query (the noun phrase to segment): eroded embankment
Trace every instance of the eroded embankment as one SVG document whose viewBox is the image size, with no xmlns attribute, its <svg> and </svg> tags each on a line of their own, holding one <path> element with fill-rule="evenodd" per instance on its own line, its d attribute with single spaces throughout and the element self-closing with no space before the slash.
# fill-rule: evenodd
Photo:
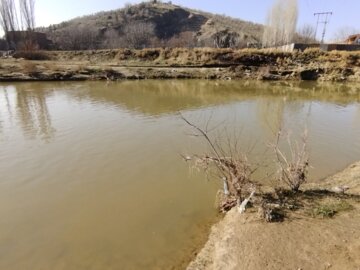
<svg viewBox="0 0 360 270">
<path fill-rule="evenodd" d="M 341 172 L 323 181 L 319 184 L 309 184 L 304 189 L 310 194 L 327 194 L 332 196 L 324 196 L 314 197 L 316 208 L 293 212 L 281 223 L 267 223 L 260 219 L 255 211 L 250 209 L 240 215 L 235 208 L 227 213 L 223 220 L 213 226 L 208 241 L 195 260 L 188 266 L 188 270 L 213 269 L 261 270 L 266 269 L 336 269 L 340 270 L 347 269 L 359 269 L 360 263 L 360 161 Z M 325 206 L 334 206 L 335 204 L 344 207 L 333 216 Z M 348 186 L 349 190 L 344 194 L 337 194 L 332 191 L 338 186 Z M 308 192 L 316 190 L 322 192 Z"/>
<path fill-rule="evenodd" d="M 0 81 L 65 80 L 113 80 L 136 79 L 247 79 L 272 80 L 309 80 L 332 81 L 360 81 L 360 53 L 352 52 L 324 52 L 313 49 L 302 52 L 289 53 L 277 51 L 248 49 L 242 50 L 201 48 L 197 49 L 176 48 L 174 49 L 155 49 L 133 50 L 126 49 L 108 50 L 80 51 L 23 52 L 18 52 L 9 58 L 2 58 L 0 64 Z"/>
</svg>

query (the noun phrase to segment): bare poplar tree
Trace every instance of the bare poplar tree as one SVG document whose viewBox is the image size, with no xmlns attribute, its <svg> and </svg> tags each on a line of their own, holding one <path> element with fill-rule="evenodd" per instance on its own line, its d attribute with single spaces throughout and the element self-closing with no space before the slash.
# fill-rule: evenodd
<svg viewBox="0 0 360 270">
<path fill-rule="evenodd" d="M 285 6 L 283 11 L 284 13 L 284 21 L 283 28 L 284 33 L 283 42 L 286 44 L 291 43 L 296 32 L 296 28 L 298 19 L 298 4 L 297 0 L 290 0 L 285 2 L 288 4 Z"/>
<path fill-rule="evenodd" d="M 267 21 L 267 25 L 264 31 L 263 40 L 263 46 L 267 47 L 276 46 L 287 44 L 292 42 L 296 29 L 297 22 L 298 16 L 298 5 L 297 0 L 289 0 L 285 1 L 277 0 L 269 11 Z"/>
<path fill-rule="evenodd" d="M 18 25 L 19 27 L 18 21 L 15 3 L 14 0 L 0 0 L 0 20 L 1 26 L 5 33 L 5 34 L 10 31 L 14 31 L 18 30 Z"/>
<path fill-rule="evenodd" d="M 6 35 L 10 28 L 8 20 L 7 11 L 7 1 L 3 0 L 0 0 L 0 25 L 5 34 Z"/>
<path fill-rule="evenodd" d="M 26 30 L 33 31 L 35 27 L 35 9 L 34 11 L 35 4 L 35 0 L 19 0 L 20 11 L 23 28 L 24 26 Z"/>
</svg>

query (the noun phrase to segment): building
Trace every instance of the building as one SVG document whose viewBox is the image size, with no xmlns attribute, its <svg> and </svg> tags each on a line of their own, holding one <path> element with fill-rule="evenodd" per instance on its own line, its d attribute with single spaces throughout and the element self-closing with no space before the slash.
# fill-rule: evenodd
<svg viewBox="0 0 360 270">
<path fill-rule="evenodd" d="M 40 49 L 47 50 L 52 48 L 53 46 L 53 42 L 46 37 L 48 36 L 44 33 L 33 31 L 10 31 L 6 33 L 6 38 L 8 42 L 10 49 L 14 50 L 19 49 L 23 49 L 23 47 L 30 46 L 34 46 L 38 49 Z"/>
<path fill-rule="evenodd" d="M 356 35 L 352 35 L 347 38 L 345 42 L 348 44 L 360 44 L 360 34 L 354 34 Z"/>
</svg>

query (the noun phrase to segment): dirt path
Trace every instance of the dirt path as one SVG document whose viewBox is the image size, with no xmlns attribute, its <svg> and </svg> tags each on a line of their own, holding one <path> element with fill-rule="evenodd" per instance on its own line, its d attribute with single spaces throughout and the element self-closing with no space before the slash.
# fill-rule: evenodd
<svg viewBox="0 0 360 270">
<path fill-rule="evenodd" d="M 188 266 L 188 270 L 209 269 L 263 270 L 264 269 L 319 270 L 323 269 L 354 270 L 360 269 L 360 200 L 355 200 L 350 202 L 355 209 L 337 214 L 332 218 L 314 218 L 304 214 L 295 212 L 284 223 L 266 223 L 258 218 L 257 214 L 250 211 L 241 215 L 234 209 L 228 213 L 222 221 L 213 227 L 208 242 L 193 262 Z M 360 161 L 332 177 L 328 178 L 321 186 L 330 189 L 338 185 L 346 185 L 350 187 L 348 193 L 360 193 Z M 314 183 L 306 188 L 315 188 Z"/>
</svg>

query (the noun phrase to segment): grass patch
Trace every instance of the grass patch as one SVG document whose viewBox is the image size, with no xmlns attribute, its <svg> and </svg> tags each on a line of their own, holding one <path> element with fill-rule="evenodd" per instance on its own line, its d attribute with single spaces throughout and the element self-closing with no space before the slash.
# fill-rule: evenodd
<svg viewBox="0 0 360 270">
<path fill-rule="evenodd" d="M 308 214 L 309 214 L 313 217 L 330 218 L 341 212 L 348 211 L 353 209 L 353 206 L 345 200 L 341 200 L 336 202 L 330 203 L 319 204 L 310 209 L 309 210 Z"/>
</svg>

